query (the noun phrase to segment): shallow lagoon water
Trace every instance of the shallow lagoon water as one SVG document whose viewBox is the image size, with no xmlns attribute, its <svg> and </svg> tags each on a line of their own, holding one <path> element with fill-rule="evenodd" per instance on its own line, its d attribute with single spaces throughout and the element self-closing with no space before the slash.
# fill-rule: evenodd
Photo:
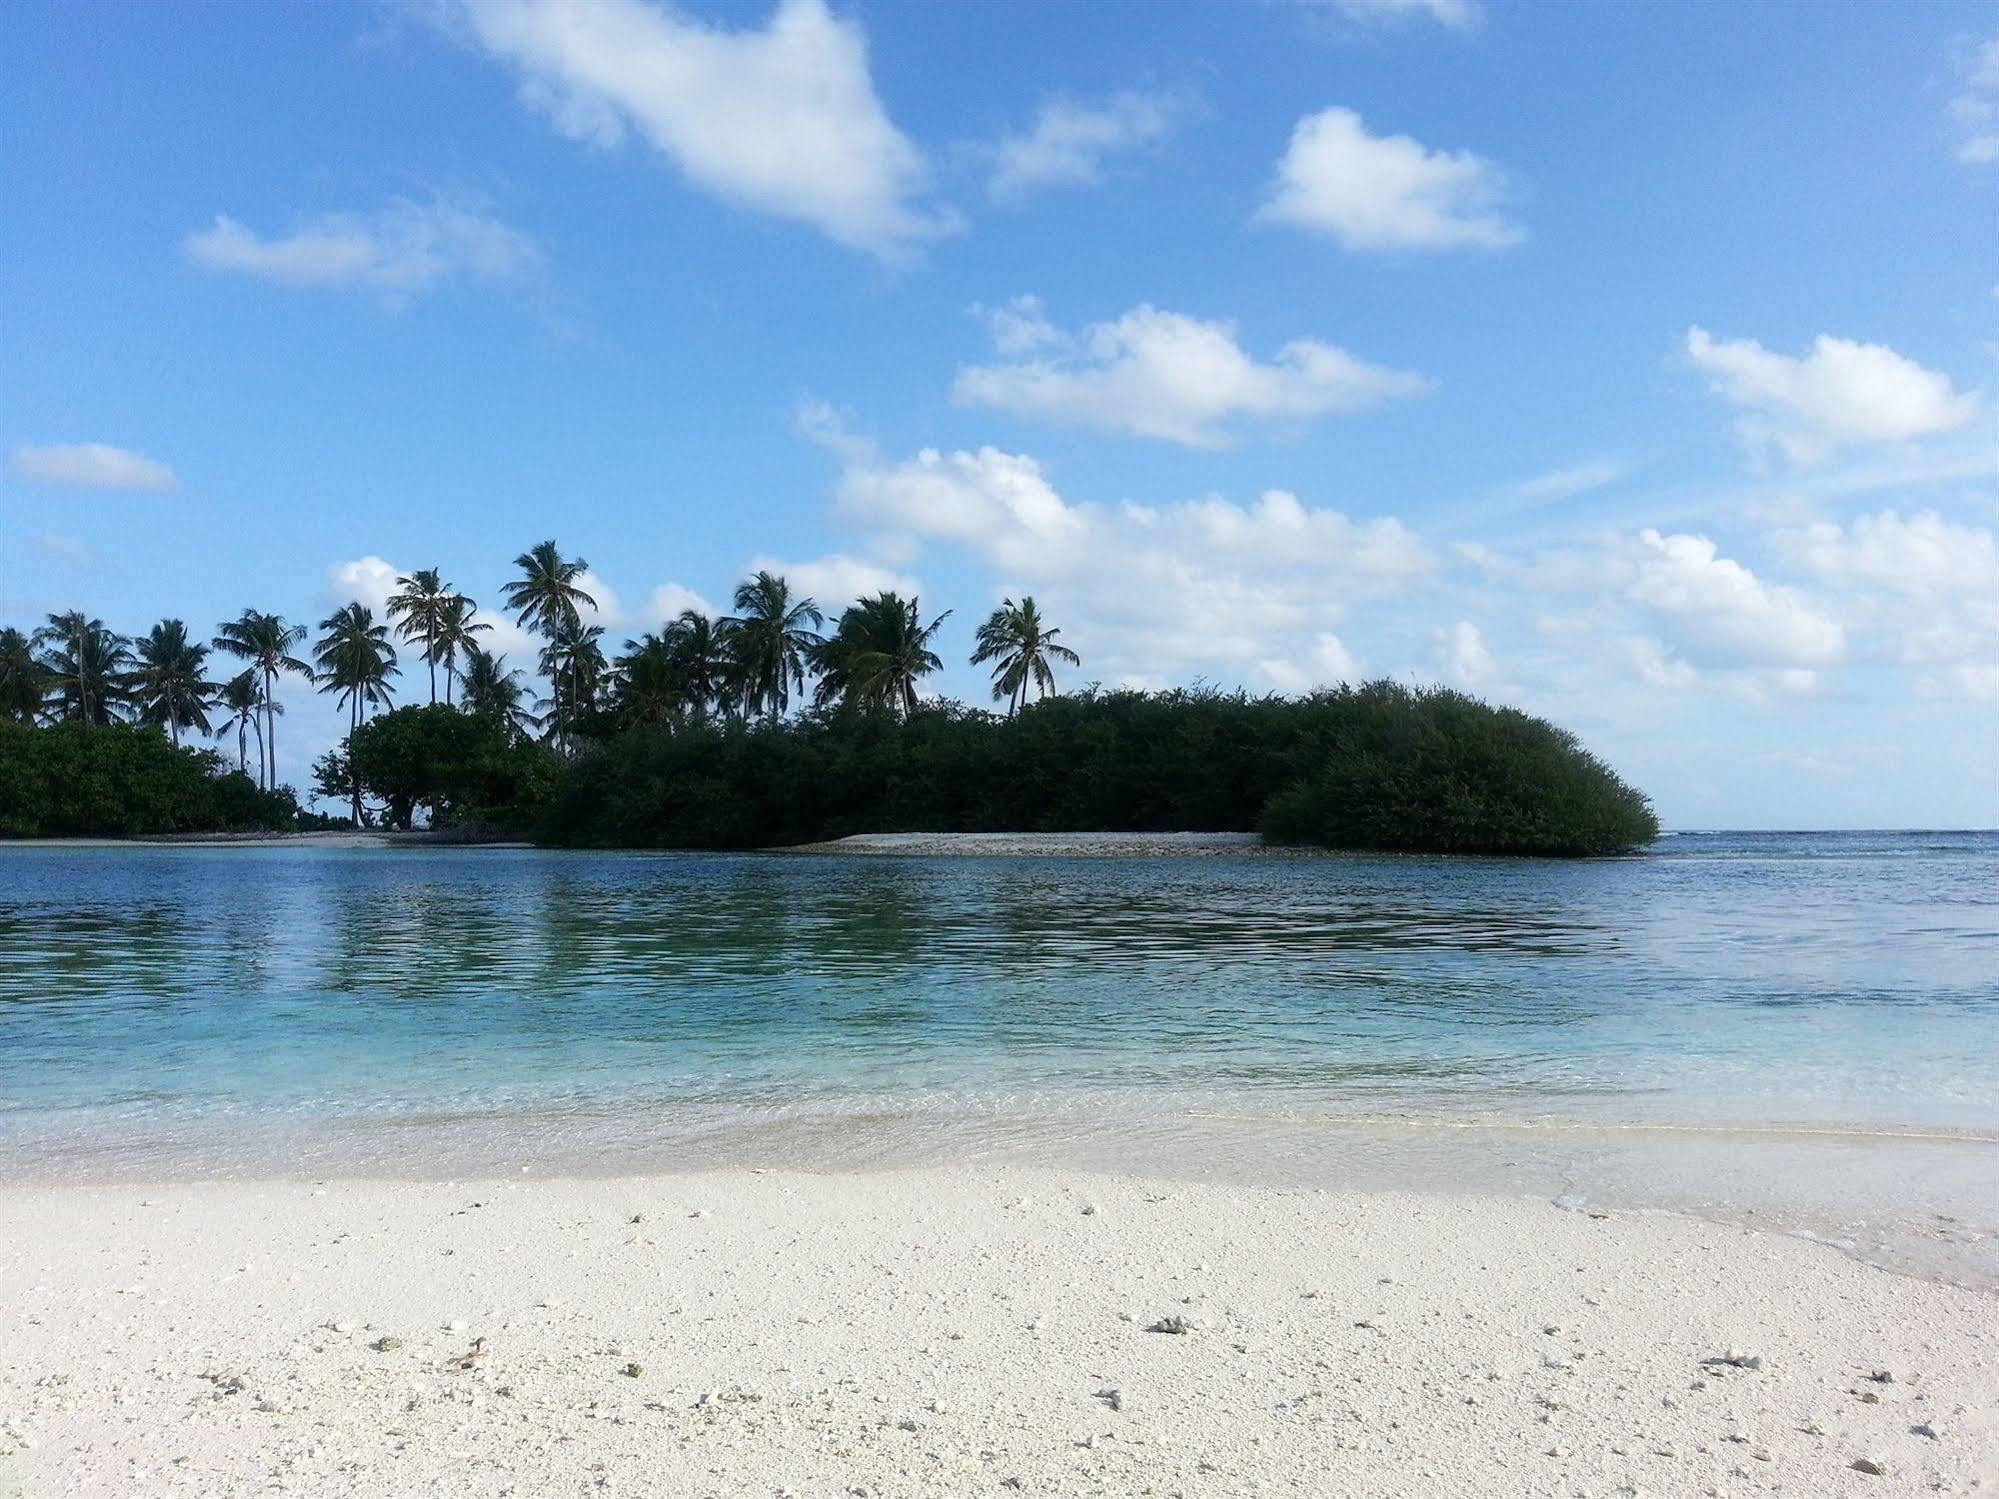
<svg viewBox="0 0 1999 1499">
<path fill-rule="evenodd" d="M 914 858 L 155 846 L 0 848 L 0 1175 L 28 1177 L 670 1170 L 736 1163 L 878 1164 L 984 1155 L 1318 1184 L 1471 1186 L 1784 1213 L 1833 1236 L 1874 1234 L 1888 1216 L 1957 1245 L 1999 1216 L 1990 1138 L 1999 1126 L 1999 835 L 1921 834 L 1678 835 L 1636 858 L 1573 862 L 1376 857 Z"/>
</svg>

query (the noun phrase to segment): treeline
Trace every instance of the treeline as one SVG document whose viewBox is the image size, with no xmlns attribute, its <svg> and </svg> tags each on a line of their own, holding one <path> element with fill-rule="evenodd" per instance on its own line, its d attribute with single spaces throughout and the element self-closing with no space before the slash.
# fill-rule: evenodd
<svg viewBox="0 0 1999 1499">
<path fill-rule="evenodd" d="M 932 644 L 948 612 L 925 619 L 916 600 L 887 592 L 849 604 L 833 621 L 780 577 L 760 572 L 735 590 L 731 617 L 688 612 L 608 654 L 585 583 L 586 564 L 545 541 L 519 556 L 501 599 L 520 625 L 539 635 L 544 697 L 482 643 L 478 605 L 429 569 L 399 577 L 383 621 L 356 602 L 319 621 L 318 637 L 277 615 L 247 609 L 202 644 L 175 618 L 130 638 L 79 612 L 51 616 L 33 635 L 0 628 L 0 720 L 12 720 L 0 765 L 0 828 L 20 833 L 132 833 L 300 825 L 295 801 L 275 773 L 279 683 L 300 676 L 348 710 L 347 738 L 313 765 L 313 792 L 347 806 L 352 825 L 479 822 L 569 845 L 748 848 L 817 841 L 868 831 L 1261 830 L 1271 840 L 1376 849 L 1582 855 L 1633 847 L 1657 835 L 1649 804 L 1560 728 L 1456 693 L 1380 682 L 1288 699 L 1202 691 L 1056 693 L 1056 668 L 1082 664 L 1031 599 L 1007 600 L 978 626 L 971 663 L 987 667 L 1004 715 L 924 699 L 920 683 L 943 665 Z M 427 668 L 429 704 L 393 709 L 401 641 Z M 235 743 L 235 772 L 211 751 L 180 747 L 192 733 Z M 210 673 L 211 653 L 240 664 L 232 677 Z"/>
<path fill-rule="evenodd" d="M 264 790 L 245 774 L 228 770 L 214 751 L 177 747 L 156 727 L 119 723 L 92 727 L 73 722 L 38 728 L 0 721 L 0 837 L 131 836 L 224 831 L 286 831 L 321 821 L 302 813 L 290 789 Z"/>
<path fill-rule="evenodd" d="M 1444 689 L 1420 690 L 1384 681 L 1291 699 L 1205 692 L 1089 692 L 1047 699 L 1008 719 L 946 703 L 897 720 L 881 714 L 815 712 L 772 729 L 630 730 L 615 735 L 565 769 L 535 821 L 544 841 L 574 846 L 769 847 L 885 831 L 1262 831 L 1271 841 L 1378 850 L 1559 855 L 1599 854 L 1636 847 L 1658 836 L 1647 800 L 1562 730 L 1539 719 Z"/>
</svg>

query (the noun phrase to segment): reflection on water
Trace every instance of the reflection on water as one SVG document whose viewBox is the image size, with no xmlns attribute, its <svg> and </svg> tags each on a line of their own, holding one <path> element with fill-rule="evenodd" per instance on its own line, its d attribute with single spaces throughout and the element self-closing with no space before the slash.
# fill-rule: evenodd
<svg viewBox="0 0 1999 1499">
<path fill-rule="evenodd" d="M 400 1121 L 511 1157 L 524 1137 L 569 1160 L 686 1160 L 696 1140 L 808 1124 L 881 1140 L 1001 1139 L 1012 1128 L 1046 1140 L 1115 1118 L 1132 1144 L 1204 1110 L 1267 1119 L 1378 1115 L 1999 1127 L 1994 976 L 1999 967 L 1999 837 L 1925 834 L 1683 836 L 1644 858 L 1580 863 L 1425 859 L 857 859 L 459 851 L 165 848 L 0 850 L 0 1138 L 16 1173 L 85 1162 L 105 1170 L 269 1169 L 301 1152 L 332 1165 L 395 1157 L 382 1132 Z"/>
</svg>

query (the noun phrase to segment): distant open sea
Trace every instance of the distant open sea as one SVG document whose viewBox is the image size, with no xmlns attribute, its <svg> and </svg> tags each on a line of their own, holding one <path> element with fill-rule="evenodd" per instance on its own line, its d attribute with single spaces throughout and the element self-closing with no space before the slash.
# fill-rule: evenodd
<svg viewBox="0 0 1999 1499">
<path fill-rule="evenodd" d="M 675 1171 L 729 1164 L 881 1165 L 944 1158 L 1042 1158 L 1109 1169 L 1255 1175 L 1316 1185 L 1469 1187 L 1794 1214 L 1826 1234 L 1869 1233 L 1887 1208 L 1956 1241 L 1999 1220 L 1999 834 L 1923 833 L 1681 833 L 1632 858 L 1568 862 L 1403 857 L 933 858 L 157 846 L 0 848 L 0 1178 Z"/>
</svg>

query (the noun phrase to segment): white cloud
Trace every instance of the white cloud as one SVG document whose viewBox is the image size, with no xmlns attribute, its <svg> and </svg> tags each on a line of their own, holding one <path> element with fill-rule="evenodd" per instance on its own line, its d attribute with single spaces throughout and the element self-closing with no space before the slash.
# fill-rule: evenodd
<svg viewBox="0 0 1999 1499">
<path fill-rule="evenodd" d="M 1254 672 L 1265 682 L 1279 692 L 1294 695 L 1345 683 L 1358 684 L 1367 678 L 1365 666 L 1337 635 L 1331 632 L 1320 632 L 1298 659 L 1279 657 L 1265 658 L 1255 663 Z"/>
<path fill-rule="evenodd" d="M 1092 185 L 1104 179 L 1106 159 L 1156 146 L 1170 134 L 1189 106 L 1186 100 L 1171 94 L 1123 91 L 1094 104 L 1060 97 L 1043 102 L 1026 133 L 1004 135 L 991 149 L 992 168 L 988 183 L 990 197 L 1011 204 L 1042 188 Z"/>
<path fill-rule="evenodd" d="M 1764 582 L 1742 564 L 1719 555 L 1717 544 L 1703 535 L 1669 534 L 1646 528 L 1627 551 L 1630 570 L 1625 596 L 1650 610 L 1684 653 L 1695 660 L 1727 665 L 1803 667 L 1833 664 L 1844 658 L 1846 642 L 1842 626 L 1790 588 Z"/>
<path fill-rule="evenodd" d="M 681 584 L 670 582 L 658 586 L 652 591 L 638 617 L 639 621 L 654 628 L 678 618 L 681 613 L 689 610 L 712 619 L 718 615 L 717 609 L 703 596 Z"/>
<path fill-rule="evenodd" d="M 823 0 L 781 0 L 762 27 L 729 30 L 641 0 L 429 0 L 428 9 L 459 39 L 519 71 L 522 96 L 566 135 L 610 148 L 634 132 L 676 163 L 692 182 L 730 202 L 808 223 L 842 244 L 889 255 L 955 227 L 953 220 L 917 206 L 929 176 L 923 154 L 892 122 L 872 83 L 865 35 L 857 21 L 835 15 Z"/>
<path fill-rule="evenodd" d="M 1416 18 L 1428 19 L 1453 29 L 1470 29 L 1479 23 L 1483 12 L 1474 0 L 1304 0 L 1309 4 L 1329 6 L 1350 20 L 1363 23 L 1393 23 Z"/>
<path fill-rule="evenodd" d="M 263 236 L 228 216 L 218 216 L 211 228 L 187 236 L 186 253 L 201 266 L 295 287 L 358 289 L 375 293 L 397 305 L 459 274 L 497 281 L 527 272 L 540 262 L 540 253 L 531 239 L 467 203 L 441 198 L 425 204 L 400 198 L 374 214 L 337 213 L 319 216 L 283 236 Z"/>
<path fill-rule="evenodd" d="M 1043 349 L 998 363 L 960 368 L 953 393 L 959 404 L 994 407 L 1016 414 L 1210 448 L 1229 445 L 1236 421 L 1304 421 L 1425 393 L 1433 384 L 1423 376 L 1370 364 L 1335 346 L 1312 339 L 1293 339 L 1265 363 L 1241 348 L 1233 323 L 1199 319 L 1143 305 L 1070 338 L 1039 318 L 1039 305 L 1015 302 L 1012 320 L 995 327 L 1002 350 Z"/>
<path fill-rule="evenodd" d="M 1999 35 L 1979 42 L 1963 67 L 1970 91 L 1954 98 L 1948 107 L 1953 121 L 1963 129 L 1964 135 L 1956 154 L 1959 161 L 1971 165 L 1988 165 L 1999 163 L 1999 132 L 1994 132 L 1993 123 L 1999 116 L 1999 106 L 1991 96 L 1999 90 Z"/>
<path fill-rule="evenodd" d="M 1505 492 L 1511 498 L 1538 503 L 1554 503 L 1607 486 L 1625 476 L 1624 465 L 1612 460 L 1598 459 L 1552 471 L 1508 486 Z"/>
<path fill-rule="evenodd" d="M 1462 687 L 1475 688 L 1492 682 L 1498 674 L 1497 664 L 1478 626 L 1470 621 L 1461 620 L 1446 629 L 1433 631 L 1433 644 L 1440 671 L 1447 681 Z"/>
<path fill-rule="evenodd" d="M 848 554 L 833 553 L 812 559 L 787 561 L 765 553 L 753 557 L 744 568 L 747 576 L 765 570 L 786 580 L 797 598 L 810 598 L 830 621 L 836 618 L 850 603 L 888 590 L 907 598 L 922 596 L 921 582 L 911 575 Z"/>
<path fill-rule="evenodd" d="M 1676 691 L 1693 686 L 1698 681 L 1698 673 L 1686 663 L 1668 654 L 1658 642 L 1647 637 L 1635 636 L 1620 642 L 1619 651 L 1647 686 Z"/>
<path fill-rule="evenodd" d="M 28 482 L 75 487 L 157 491 L 175 488 L 179 481 L 170 466 L 129 450 L 104 443 L 93 442 L 76 444 L 28 445 L 15 447 L 9 459 L 12 476 Z"/>
<path fill-rule="evenodd" d="M 1972 421 L 1980 406 L 1976 393 L 1956 393 L 1948 376 L 1929 370 L 1886 346 L 1819 335 L 1808 353 L 1794 357 L 1771 352 L 1753 339 L 1721 340 L 1694 326 L 1686 336 L 1686 353 L 1717 395 L 1747 413 L 1738 428 L 1750 443 L 1774 443 L 1796 461 L 1813 461 L 1840 447 L 1856 444 L 1898 442 L 1955 429 Z"/>
<path fill-rule="evenodd" d="M 1300 119 L 1280 164 L 1271 196 L 1259 212 L 1258 218 L 1330 233 L 1344 249 L 1357 252 L 1474 248 L 1497 250 L 1519 243 L 1526 233 L 1495 210 L 1504 193 L 1504 181 L 1493 164 L 1469 152 L 1433 151 L 1406 135 L 1372 136 L 1358 113 L 1337 105 Z"/>
<path fill-rule="evenodd" d="M 361 558 L 332 564 L 327 569 L 327 597 L 336 607 L 351 602 L 358 602 L 366 607 L 380 620 L 386 620 L 388 599 L 396 591 L 396 581 L 401 572 L 395 565 L 371 553 Z"/>
<path fill-rule="evenodd" d="M 1825 521 L 1777 532 L 1773 539 L 1790 564 L 1827 581 L 1880 587 L 1917 594 L 1945 591 L 1999 593 L 1999 546 L 1992 531 L 1951 522 L 1932 509 L 1905 516 L 1893 509 L 1856 518 L 1848 525 Z"/>
<path fill-rule="evenodd" d="M 994 595 L 1032 593 L 1051 610 L 1085 660 L 1084 680 L 1156 681 L 1166 673 L 1216 673 L 1241 681 L 1249 672 L 1290 691 L 1302 675 L 1320 681 L 1359 675 L 1360 665 L 1334 628 L 1355 604 L 1411 590 L 1437 566 L 1433 551 L 1393 517 L 1358 520 L 1273 489 L 1248 505 L 1211 497 L 1156 506 L 1070 502 L 1033 458 L 996 449 L 920 452 L 907 460 L 888 460 L 816 408 L 805 413 L 805 429 L 842 461 L 835 487 L 835 518 L 862 534 L 879 567 L 911 560 L 932 544 L 958 547 L 992 570 Z"/>
</svg>

